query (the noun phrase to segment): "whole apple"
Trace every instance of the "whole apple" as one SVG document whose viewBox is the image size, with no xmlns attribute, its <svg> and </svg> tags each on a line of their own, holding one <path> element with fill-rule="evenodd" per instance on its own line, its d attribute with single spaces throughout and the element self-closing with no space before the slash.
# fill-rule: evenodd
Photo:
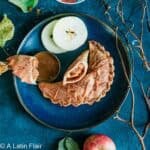
<svg viewBox="0 0 150 150">
<path fill-rule="evenodd" d="M 99 134 L 95 134 L 97 135 L 93 135 L 89 137 L 88 137 L 84 143 L 83 150 L 116 150 L 116 148 L 115 144 L 110 137 L 109 137 L 105 135 Z"/>
</svg>

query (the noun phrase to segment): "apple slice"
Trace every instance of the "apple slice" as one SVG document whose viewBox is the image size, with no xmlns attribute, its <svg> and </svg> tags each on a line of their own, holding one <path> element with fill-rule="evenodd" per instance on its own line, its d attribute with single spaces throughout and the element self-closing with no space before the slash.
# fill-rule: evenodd
<svg viewBox="0 0 150 150">
<path fill-rule="evenodd" d="M 51 22 L 45 26 L 42 32 L 41 37 L 42 42 L 45 48 L 50 52 L 58 54 L 58 53 L 62 53 L 67 52 L 65 50 L 57 46 L 53 40 L 53 34 L 52 36 L 53 30 L 53 29 L 55 25 L 57 22 L 57 20 L 55 20 Z"/>
<path fill-rule="evenodd" d="M 63 49 L 68 50 L 66 51 L 71 51 L 76 49 L 80 47 L 80 46 L 84 44 L 87 39 L 88 33 L 87 28 L 85 24 L 80 18 L 73 16 L 68 16 L 70 17 L 66 17 L 62 18 L 56 22 L 55 26 L 53 30 L 53 39 L 56 44 L 57 45 Z"/>
</svg>

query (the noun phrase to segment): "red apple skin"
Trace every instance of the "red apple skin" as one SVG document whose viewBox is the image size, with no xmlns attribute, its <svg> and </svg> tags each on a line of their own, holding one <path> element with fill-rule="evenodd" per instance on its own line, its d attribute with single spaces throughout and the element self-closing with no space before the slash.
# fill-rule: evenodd
<svg viewBox="0 0 150 150">
<path fill-rule="evenodd" d="M 70 3 L 74 3 L 78 1 L 76 0 L 62 0 L 62 2 Z"/>
<path fill-rule="evenodd" d="M 97 135 L 93 135 L 89 137 L 88 137 L 84 143 L 83 150 L 116 150 L 116 147 L 113 141 L 112 140 L 112 139 L 105 135 L 99 134 L 95 134 Z"/>
</svg>

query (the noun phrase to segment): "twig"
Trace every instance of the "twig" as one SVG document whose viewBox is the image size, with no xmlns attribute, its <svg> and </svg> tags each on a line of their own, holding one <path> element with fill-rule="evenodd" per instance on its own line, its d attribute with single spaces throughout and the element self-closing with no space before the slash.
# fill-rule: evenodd
<svg viewBox="0 0 150 150">
<path fill-rule="evenodd" d="M 118 44 L 118 30 L 121 34 L 122 33 L 114 22 L 112 17 L 110 13 L 109 12 L 110 8 L 111 8 L 108 3 L 104 0 L 102 2 L 105 10 L 104 14 L 108 17 L 108 20 L 112 26 L 112 27 L 115 31 L 116 35 L 116 45 L 121 61 L 121 62 L 125 76 L 130 88 L 132 102 L 131 113 L 130 120 L 126 120 L 123 118 L 119 116 L 119 112 L 120 112 L 123 105 L 123 104 L 121 105 L 114 118 L 124 123 L 127 123 L 131 128 L 137 136 L 141 144 L 142 148 L 142 150 L 144 150 L 146 149 L 144 141 L 144 139 L 147 133 L 149 128 L 146 126 L 143 132 L 143 135 L 141 135 L 137 129 L 136 129 L 134 121 L 135 103 L 135 98 L 133 89 L 128 76 L 127 73 L 123 58 L 122 57 Z M 122 24 L 126 27 L 128 31 L 126 35 L 125 33 L 125 40 L 129 47 L 130 52 L 132 53 L 132 48 L 129 43 L 129 41 L 127 37 L 129 33 L 140 43 L 140 51 L 143 56 L 142 57 L 142 62 L 144 57 L 145 60 L 146 58 L 146 57 L 144 53 L 142 42 L 143 32 L 143 28 L 145 12 L 145 8 L 144 6 L 143 13 L 141 23 L 142 29 L 140 39 L 133 31 L 133 27 L 135 26 L 132 26 L 132 28 L 127 26 L 123 14 L 124 16 L 123 11 L 122 2 L 123 1 L 119 0 L 117 8 L 118 14 L 121 19 Z M 148 70 L 149 69 L 148 66 L 146 66 Z"/>
<path fill-rule="evenodd" d="M 119 112 L 117 112 L 115 116 L 113 118 L 124 123 L 126 123 L 130 125 L 132 123 L 128 120 L 126 120 L 119 116 Z"/>
<path fill-rule="evenodd" d="M 147 91 L 147 96 L 150 101 L 150 86 Z"/>
<path fill-rule="evenodd" d="M 122 2 L 120 2 L 120 0 L 119 1 L 117 7 L 117 12 L 122 22 L 122 23 L 125 27 L 130 33 L 137 41 L 138 45 L 134 47 L 138 48 L 138 51 L 137 51 L 140 57 L 143 62 L 144 66 L 147 70 L 148 71 L 150 71 L 150 67 L 149 62 L 148 62 L 144 52 L 143 45 L 143 39 L 142 41 L 143 35 L 144 25 L 145 11 L 147 6 L 144 4 L 143 5 L 143 11 L 141 21 L 141 29 L 140 38 L 136 35 L 134 31 L 129 27 L 128 26 L 125 21 L 123 15 L 123 11 L 122 13 L 123 9 L 122 6 Z M 119 9 L 120 7 L 121 9 L 121 10 Z"/>
<path fill-rule="evenodd" d="M 150 71 L 150 63 L 148 61 L 143 48 L 143 40 L 142 42 L 143 34 L 144 24 L 145 12 L 148 6 L 145 4 L 143 4 L 143 11 L 141 21 L 141 30 L 140 39 L 133 30 L 133 28 L 129 27 L 128 27 L 127 23 L 126 23 L 123 15 L 124 15 L 123 11 L 123 7 L 122 4 L 123 4 L 122 0 L 119 0 L 118 4 L 117 5 L 117 12 L 121 20 L 122 25 L 124 25 L 124 27 L 128 30 L 128 34 L 129 32 L 135 39 L 136 40 L 138 45 L 133 47 L 138 48 L 137 51 L 136 51 L 143 62 L 144 67 L 148 70 L 146 71 Z M 105 10 L 104 14 L 108 17 L 108 19 L 114 29 L 115 25 L 116 26 L 113 20 L 115 20 L 111 17 L 111 13 L 110 15 L 109 11 L 111 8 L 111 6 L 104 0 L 102 0 L 102 4 L 103 4 Z M 128 44 L 129 46 L 129 43 Z"/>
<path fill-rule="evenodd" d="M 146 9 L 146 5 L 144 5 L 143 8 L 143 13 L 141 21 L 141 32 L 139 42 L 140 55 L 142 58 L 144 65 L 147 69 L 149 71 L 150 71 L 150 67 L 149 62 L 148 62 L 144 52 L 143 45 L 143 38 L 144 24 L 145 13 Z"/>
<path fill-rule="evenodd" d="M 119 17 L 120 15 L 121 21 L 125 23 L 124 15 L 123 8 L 123 4 L 122 0 L 120 0 L 118 1 L 117 10 Z"/>
<path fill-rule="evenodd" d="M 138 79 L 137 79 L 136 75 L 135 77 L 136 79 L 139 84 L 140 87 L 143 94 L 143 96 L 145 100 L 146 104 L 148 108 L 149 113 L 150 111 L 150 98 L 148 96 L 148 91 L 146 95 L 146 93 L 143 86 L 142 82 Z M 149 88 L 148 87 L 148 89 L 149 89 Z"/>
<path fill-rule="evenodd" d="M 150 123 L 148 123 L 145 127 L 143 133 L 143 137 L 142 135 L 143 140 L 144 140 L 147 134 L 150 127 Z"/>
<path fill-rule="evenodd" d="M 146 149 L 143 136 L 142 137 L 136 128 L 134 123 L 134 119 L 135 105 L 135 98 L 133 89 L 128 76 L 127 73 L 123 58 L 122 57 L 118 44 L 118 37 L 117 33 L 118 27 L 117 27 L 115 32 L 116 34 L 116 47 L 118 51 L 119 56 L 121 60 L 121 62 L 124 72 L 126 79 L 129 85 L 132 99 L 132 103 L 131 112 L 130 121 L 127 121 L 123 119 L 123 118 L 118 115 L 120 114 L 117 114 L 116 118 L 114 118 L 122 122 L 127 123 L 128 123 L 133 130 L 137 136 L 141 144 L 142 148 L 142 150 L 146 150 Z"/>
<path fill-rule="evenodd" d="M 150 9 L 149 7 L 150 1 L 148 5 L 148 1 L 146 0 L 145 0 L 146 10 L 146 17 L 147 27 L 150 33 Z"/>
</svg>

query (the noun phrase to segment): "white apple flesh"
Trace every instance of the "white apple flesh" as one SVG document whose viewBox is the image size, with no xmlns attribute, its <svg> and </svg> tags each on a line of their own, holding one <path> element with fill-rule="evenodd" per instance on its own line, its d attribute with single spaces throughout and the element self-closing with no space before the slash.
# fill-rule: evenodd
<svg viewBox="0 0 150 150">
<path fill-rule="evenodd" d="M 66 17 L 59 19 L 55 25 L 53 32 L 53 39 L 56 44 L 57 45 L 63 49 L 70 51 L 74 50 L 78 48 L 86 42 L 88 34 L 87 28 L 85 24 L 80 18 L 73 16 L 70 16 Z"/>
<path fill-rule="evenodd" d="M 116 148 L 115 144 L 112 140 L 112 139 L 105 135 L 99 134 L 95 134 L 97 135 L 93 135 L 87 138 L 84 144 L 83 150 L 116 150 Z"/>
<path fill-rule="evenodd" d="M 60 53 L 62 53 L 67 52 L 65 50 L 57 46 L 53 40 L 53 35 L 52 35 L 54 27 L 57 22 L 57 20 L 55 20 L 51 22 L 45 26 L 42 32 L 41 37 L 42 42 L 44 46 L 49 52 L 57 54 Z"/>
</svg>

